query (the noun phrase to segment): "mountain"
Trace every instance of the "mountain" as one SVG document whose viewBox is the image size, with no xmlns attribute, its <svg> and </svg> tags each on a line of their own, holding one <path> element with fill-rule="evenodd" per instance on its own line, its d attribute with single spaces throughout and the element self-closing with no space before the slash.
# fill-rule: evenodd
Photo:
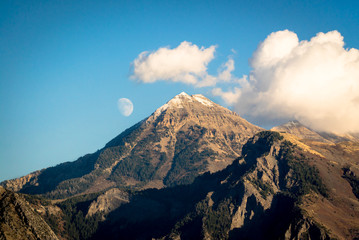
<svg viewBox="0 0 359 240">
<path fill-rule="evenodd" d="M 280 126 L 272 128 L 273 131 L 278 131 L 287 139 L 309 152 L 319 155 L 327 160 L 327 164 L 336 169 L 337 172 L 341 172 L 345 168 L 350 168 L 353 173 L 359 175 L 359 139 L 357 134 L 341 134 L 317 132 L 296 121 L 292 121 Z"/>
<path fill-rule="evenodd" d="M 355 196 L 354 187 L 347 180 L 348 176 L 359 183 L 359 179 L 347 168 L 345 175 L 329 164 L 327 159 L 317 154 L 310 153 L 292 143 L 280 134 L 276 132 L 265 131 L 257 134 L 243 146 L 242 156 L 225 169 L 215 173 L 207 173 L 196 178 L 192 184 L 161 189 L 150 189 L 134 193 L 127 204 L 122 205 L 108 215 L 106 221 L 101 223 L 92 239 L 247 239 L 357 239 L 359 235 L 359 195 Z"/>
<path fill-rule="evenodd" d="M 274 127 L 270 130 L 277 131 L 283 133 L 288 133 L 295 136 L 300 139 L 305 140 L 320 142 L 327 143 L 337 143 L 346 141 L 350 141 L 359 142 L 359 134 L 357 133 L 351 133 L 341 134 L 330 132 L 320 132 L 313 130 L 297 121 L 298 120 L 292 120 L 294 121 L 289 121 L 289 122 L 279 126 Z"/>
<path fill-rule="evenodd" d="M 36 197 L 4 191 L 13 195 L 26 197 L 32 210 L 31 214 L 42 217 L 61 239 L 268 239 L 357 239 L 359 235 L 359 179 L 354 166 L 347 165 L 347 157 L 342 158 L 343 163 L 334 164 L 322 152 L 310 151 L 303 145 L 294 144 L 295 140 L 286 134 L 270 131 L 263 131 L 256 134 L 244 144 L 240 156 L 224 169 L 213 173 L 207 172 L 196 177 L 192 183 L 184 185 L 177 185 L 160 189 L 128 190 L 116 188 L 92 194 L 85 194 L 64 200 L 49 201 Z M 13 211 L 9 204 L 2 204 L 2 215 L 6 216 Z M 344 154 L 337 149 L 336 157 Z M 0 225 L 0 232 L 4 232 L 4 225 Z M 353 154 L 359 156 L 359 147 Z"/>
<path fill-rule="evenodd" d="M 41 240 L 43 239 L 54 240 L 58 239 L 53 231 L 40 215 L 40 214 L 35 211 L 31 207 L 24 197 L 18 194 L 0 187 L 0 239 L 14 240 L 21 239 L 37 239 Z"/>
<path fill-rule="evenodd" d="M 181 93 L 155 111 L 152 115 L 120 134 L 95 153 L 86 155 L 73 162 L 68 162 L 32 173 L 21 178 L 3 182 L 2 185 L 19 193 L 0 188 L 0 239 L 15 238 L 38 238 L 55 233 L 59 239 L 270 239 L 359 239 L 359 142 L 355 134 L 318 133 L 295 120 L 267 131 L 251 124 L 233 112 L 212 102 L 201 95 L 189 95 Z"/>
<path fill-rule="evenodd" d="M 248 122 L 235 113 L 213 102 L 201 95 L 189 95 L 185 93 L 181 93 L 159 108 L 150 116 L 122 133 L 106 144 L 104 148 L 92 154 L 88 154 L 73 162 L 68 162 L 32 173 L 20 178 L 6 181 L 0 184 L 9 189 L 29 194 L 41 194 L 49 198 L 63 198 L 85 193 L 97 192 L 115 187 L 121 187 L 138 189 L 159 188 L 191 183 L 197 176 L 208 171 L 215 172 L 223 169 L 234 161 L 241 153 L 241 148 L 247 140 L 262 129 Z"/>
<path fill-rule="evenodd" d="M 329 228 L 341 235 L 341 239 L 354 239 L 348 233 L 344 234 L 342 228 L 355 233 L 359 232 L 358 227 L 352 226 L 359 226 L 357 215 L 359 192 L 359 139 L 357 134 L 341 134 L 317 132 L 297 122 L 291 122 L 272 129 L 279 131 L 284 137 L 297 145 L 307 153 L 312 153 L 321 157 L 314 163 L 322 174 L 324 181 L 332 193 L 330 203 L 313 205 L 310 210 L 314 212 L 323 222 L 328 222 L 328 219 L 343 220 L 346 216 L 355 217 L 349 223 L 334 225 L 332 224 Z M 334 212 L 333 205 L 339 208 Z M 350 229 L 347 224 L 353 228 Z"/>
</svg>

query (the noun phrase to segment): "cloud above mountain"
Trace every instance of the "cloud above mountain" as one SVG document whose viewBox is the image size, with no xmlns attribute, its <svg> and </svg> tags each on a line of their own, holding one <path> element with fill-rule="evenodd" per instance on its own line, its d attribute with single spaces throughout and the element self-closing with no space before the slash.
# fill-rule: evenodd
<svg viewBox="0 0 359 240">
<path fill-rule="evenodd" d="M 345 49 L 343 36 L 337 31 L 333 31 L 326 33 L 319 33 L 309 40 L 299 40 L 297 34 L 288 30 L 271 33 L 264 41 L 259 44 L 250 61 L 251 71 L 248 75 L 239 78 L 234 75 L 235 63 L 231 56 L 218 68 L 216 76 L 210 75 L 207 68 L 209 63 L 213 60 L 216 49 L 215 45 L 205 48 L 185 41 L 175 48 L 164 47 L 152 52 L 142 52 L 134 61 L 132 78 L 144 83 L 152 83 L 158 81 L 164 81 L 179 82 L 191 85 L 197 88 L 204 87 L 210 87 L 212 95 L 221 97 L 226 104 L 231 106 L 244 117 L 253 122 L 260 125 L 276 125 L 285 121 L 295 119 L 312 128 L 320 131 L 351 132 L 359 132 L 359 51 L 353 48 Z"/>
<path fill-rule="evenodd" d="M 353 48 L 349 49 L 344 48 L 343 36 L 337 31 L 325 33 L 319 33 L 308 41 L 299 41 L 297 35 L 293 32 L 285 30 L 270 34 L 258 47 L 250 61 L 252 69 L 247 82 L 241 86 L 240 95 L 234 105 L 236 110 L 252 121 L 263 124 L 272 124 L 291 119 L 296 119 L 317 130 L 338 132 L 359 131 L 359 51 Z"/>
<path fill-rule="evenodd" d="M 209 81 L 207 71 L 207 66 L 210 61 L 214 59 L 215 46 L 210 46 L 209 48 L 199 47 L 189 42 L 184 41 L 177 47 L 173 49 L 166 47 L 159 48 L 157 51 L 151 52 L 143 51 L 133 63 L 133 74 L 131 77 L 145 83 L 152 83 L 161 80 L 166 81 L 179 82 L 196 85 L 203 81 Z"/>
<path fill-rule="evenodd" d="M 214 59 L 214 55 L 216 48 L 215 44 L 207 48 L 201 47 L 186 41 L 183 41 L 180 45 L 175 48 L 164 47 L 152 52 L 145 51 L 139 54 L 139 55 L 132 63 L 133 71 L 131 78 L 144 83 L 152 83 L 158 81 L 180 82 L 198 87 L 202 87 L 215 86 L 218 81 L 228 81 L 234 68 L 234 62 L 231 58 L 223 65 L 218 73 L 218 77 L 208 74 L 207 69 L 208 64 Z"/>
</svg>

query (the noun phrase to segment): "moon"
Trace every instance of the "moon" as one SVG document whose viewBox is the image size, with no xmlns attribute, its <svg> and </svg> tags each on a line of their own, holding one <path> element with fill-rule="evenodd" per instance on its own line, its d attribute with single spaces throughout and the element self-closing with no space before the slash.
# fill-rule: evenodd
<svg viewBox="0 0 359 240">
<path fill-rule="evenodd" d="M 119 111 L 121 112 L 121 114 L 127 117 L 131 115 L 133 111 L 133 104 L 129 99 L 125 98 L 120 98 L 117 103 Z"/>
</svg>

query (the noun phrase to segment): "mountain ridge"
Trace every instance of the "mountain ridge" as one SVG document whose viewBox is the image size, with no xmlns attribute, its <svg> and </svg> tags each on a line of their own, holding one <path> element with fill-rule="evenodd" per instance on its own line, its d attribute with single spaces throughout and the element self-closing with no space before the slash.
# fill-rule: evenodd
<svg viewBox="0 0 359 240">
<path fill-rule="evenodd" d="M 359 133 L 349 133 L 341 134 L 333 132 L 329 132 L 317 131 L 312 129 L 308 127 L 296 120 L 293 120 L 278 126 L 273 127 L 271 130 L 273 131 L 277 131 L 283 133 L 288 133 L 293 135 L 299 138 L 299 139 L 308 140 L 326 143 L 337 143 L 345 141 L 352 141 L 359 142 Z"/>
<path fill-rule="evenodd" d="M 27 240 L 28 239 L 39 239 L 54 240 L 58 239 L 56 235 L 51 228 L 37 212 L 32 209 L 28 202 L 20 195 L 11 191 L 7 190 L 0 186 L 0 239 L 24 239 L 25 236 Z"/>
<path fill-rule="evenodd" d="M 224 168 L 240 155 L 241 147 L 253 134 L 263 129 L 252 124 L 242 118 L 237 114 L 213 102 L 201 95 L 189 95 L 183 92 L 177 95 L 155 111 L 147 118 L 127 129 L 107 143 L 104 148 L 92 154 L 88 154 L 73 162 L 68 162 L 33 173 L 17 179 L 4 181 L 1 185 L 10 189 L 31 194 L 43 194 L 51 198 L 61 198 L 83 193 L 95 192 L 116 186 L 142 188 L 161 187 L 192 182 L 196 176 L 207 171 L 214 172 Z"/>
</svg>

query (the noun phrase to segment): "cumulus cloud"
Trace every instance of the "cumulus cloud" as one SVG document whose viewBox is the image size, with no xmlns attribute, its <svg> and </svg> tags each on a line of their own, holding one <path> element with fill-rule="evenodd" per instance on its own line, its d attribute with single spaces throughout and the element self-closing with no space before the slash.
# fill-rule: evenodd
<svg viewBox="0 0 359 240">
<path fill-rule="evenodd" d="M 308 41 L 299 41 L 297 35 L 293 32 L 286 30 L 270 34 L 258 47 L 250 61 L 252 70 L 247 81 L 242 82 L 235 109 L 250 120 L 264 124 L 275 124 L 281 121 L 296 119 L 314 129 L 322 131 L 347 132 L 359 132 L 359 53 L 358 49 L 345 49 L 343 37 L 337 30 L 326 33 L 319 33 Z"/>
<path fill-rule="evenodd" d="M 225 102 L 228 105 L 232 105 L 238 102 L 238 100 L 240 97 L 241 93 L 241 89 L 235 86 L 233 90 L 225 91 L 224 91 L 220 88 L 216 88 L 212 89 L 212 95 L 216 96 L 220 96 Z"/>
<path fill-rule="evenodd" d="M 295 119 L 312 128 L 320 131 L 347 132 L 359 132 L 359 51 L 353 48 L 345 49 L 343 36 L 337 31 L 333 31 L 326 33 L 319 33 L 309 40 L 299 40 L 297 34 L 287 30 L 272 33 L 259 45 L 250 60 L 251 72 L 241 78 L 234 77 L 235 63 L 231 56 L 219 69 L 216 76 L 208 74 L 207 66 L 213 60 L 216 49 L 215 45 L 205 48 L 185 41 L 175 48 L 164 47 L 152 52 L 142 52 L 133 63 L 133 73 L 131 78 L 146 83 L 152 83 L 158 81 L 180 82 L 198 87 L 212 87 L 212 94 L 221 98 L 243 116 L 254 123 L 262 125 L 276 125 L 282 122 Z"/>
<path fill-rule="evenodd" d="M 234 60 L 231 58 L 229 58 L 229 59 L 226 63 L 222 65 L 222 69 L 218 74 L 218 79 L 223 81 L 227 82 L 231 81 L 233 77 L 232 74 L 232 70 L 233 72 L 235 68 L 234 65 Z"/>
<path fill-rule="evenodd" d="M 133 63 L 133 74 L 131 77 L 145 83 L 152 83 L 160 80 L 176 82 L 182 82 L 188 84 L 198 85 L 202 87 L 215 84 L 207 72 L 207 64 L 214 59 L 214 53 L 217 46 L 211 46 L 208 48 L 200 47 L 184 40 L 178 47 L 171 49 L 167 47 L 160 48 L 156 51 L 152 52 L 142 52 Z"/>
<path fill-rule="evenodd" d="M 232 72 L 234 69 L 234 60 L 231 58 L 219 68 L 217 76 L 210 75 L 207 71 L 207 65 L 214 59 L 214 55 L 216 48 L 215 44 L 207 48 L 202 47 L 200 48 L 196 45 L 186 41 L 183 41 L 178 47 L 171 49 L 167 47 L 163 47 L 153 52 L 143 52 L 133 61 L 133 73 L 130 77 L 144 83 L 152 83 L 158 81 L 163 81 L 180 82 L 192 85 L 199 88 L 214 86 L 219 82 L 229 82 L 233 79 Z"/>
</svg>

